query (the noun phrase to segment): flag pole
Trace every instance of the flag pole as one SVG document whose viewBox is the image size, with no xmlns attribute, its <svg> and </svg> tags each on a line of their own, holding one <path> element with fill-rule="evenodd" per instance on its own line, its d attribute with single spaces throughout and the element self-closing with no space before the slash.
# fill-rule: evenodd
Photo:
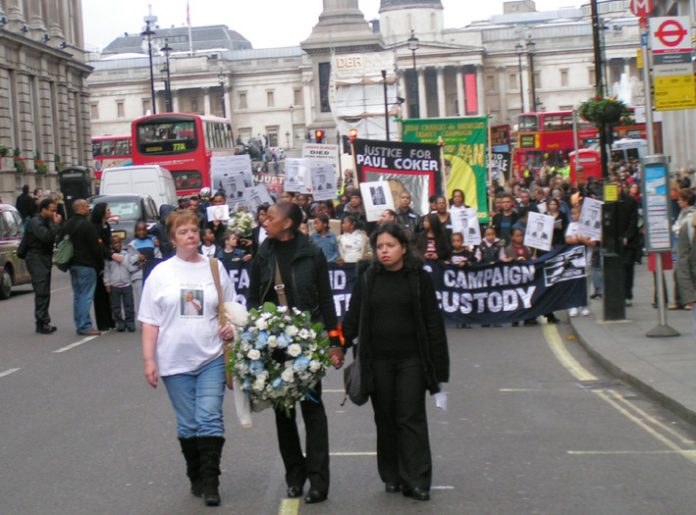
<svg viewBox="0 0 696 515">
<path fill-rule="evenodd" d="M 193 56 L 193 51 L 192 30 L 190 14 L 190 8 L 189 1 L 187 1 L 187 13 L 186 11 L 187 19 L 188 30 L 189 48 L 189 52 L 190 56 Z"/>
</svg>

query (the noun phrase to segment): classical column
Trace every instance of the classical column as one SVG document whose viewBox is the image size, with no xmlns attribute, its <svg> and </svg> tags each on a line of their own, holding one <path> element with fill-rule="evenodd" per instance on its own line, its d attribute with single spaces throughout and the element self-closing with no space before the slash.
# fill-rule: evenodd
<svg viewBox="0 0 696 515">
<path fill-rule="evenodd" d="M 49 0 L 48 5 L 48 29 L 49 35 L 52 39 L 65 40 L 63 29 L 60 23 L 60 0 Z"/>
<path fill-rule="evenodd" d="M 7 17 L 8 23 L 7 28 L 11 30 L 16 31 L 23 27 L 25 22 L 25 14 L 23 8 L 22 0 L 7 0 L 5 4 L 7 8 Z"/>
<path fill-rule="evenodd" d="M 457 67 L 456 72 L 456 78 L 457 100 L 457 116 L 466 116 L 465 96 L 464 87 L 463 73 L 463 69 Z"/>
<path fill-rule="evenodd" d="M 446 116 L 446 101 L 445 86 L 444 67 L 437 67 L 437 82 L 438 104 L 438 116 L 442 118 Z"/>
<path fill-rule="evenodd" d="M 231 87 L 223 86 L 223 104 L 224 116 L 230 120 L 232 117 L 230 97 L 232 91 Z"/>
<path fill-rule="evenodd" d="M 403 111 L 403 117 L 405 118 L 407 112 L 409 117 L 411 117 L 408 107 L 410 101 L 409 98 L 409 93 L 408 84 L 406 78 L 406 72 L 401 70 L 399 80 L 400 85 L 399 87 L 400 91 L 398 95 L 407 100 L 401 107 Z"/>
<path fill-rule="evenodd" d="M 313 119 L 312 114 L 312 85 L 310 80 L 303 80 L 303 94 L 304 108 L 305 124 L 305 128 L 311 123 Z"/>
<path fill-rule="evenodd" d="M 210 97 L 210 90 L 207 88 L 203 88 L 204 96 L 204 108 L 203 112 L 206 116 L 212 114 L 211 108 Z"/>
<path fill-rule="evenodd" d="M 46 27 L 43 18 L 43 6 L 41 0 L 29 0 L 30 11 L 28 21 L 28 25 L 32 39 L 41 40 L 46 32 Z"/>
<path fill-rule="evenodd" d="M 508 117 L 507 87 L 506 86 L 506 68 L 503 66 L 499 66 L 497 69 L 498 89 L 499 93 L 499 121 L 507 121 Z"/>
<path fill-rule="evenodd" d="M 427 97 L 425 75 L 425 68 L 421 69 L 418 69 L 419 99 L 419 114 L 420 118 L 428 118 L 429 116 L 427 102 Z"/>
<path fill-rule="evenodd" d="M 179 97 L 176 90 L 172 90 L 172 111 L 175 112 L 180 112 L 179 107 Z"/>
<path fill-rule="evenodd" d="M 485 90 L 483 80 L 483 75 L 484 67 L 479 65 L 480 66 L 476 66 L 476 80 L 477 96 L 478 104 L 477 111 L 479 116 L 486 114 Z"/>
</svg>

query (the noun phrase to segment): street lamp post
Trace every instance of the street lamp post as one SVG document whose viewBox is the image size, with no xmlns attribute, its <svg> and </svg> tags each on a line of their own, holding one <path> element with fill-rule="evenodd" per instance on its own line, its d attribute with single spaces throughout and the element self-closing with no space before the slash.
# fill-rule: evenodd
<svg viewBox="0 0 696 515">
<path fill-rule="evenodd" d="M 146 20 L 146 29 L 140 35 L 147 38 L 148 50 L 149 62 L 150 82 L 151 98 L 152 110 L 152 114 L 156 114 L 156 101 L 153 70 L 152 47 L 151 40 L 155 33 L 150 27 L 150 21 Z"/>
<path fill-rule="evenodd" d="M 390 141 L 389 118 L 388 106 L 387 87 L 387 81 L 386 83 L 387 75 L 387 70 L 381 70 L 383 81 L 384 108 L 385 127 L 386 135 L 386 141 Z"/>
<path fill-rule="evenodd" d="M 219 83 L 221 87 L 222 93 L 222 102 L 223 118 L 226 118 L 227 114 L 226 115 L 225 98 L 226 93 L 225 82 L 225 75 L 222 69 L 220 69 L 218 75 Z"/>
<path fill-rule="evenodd" d="M 535 112 L 537 111 L 536 84 L 535 83 L 534 60 L 534 56 L 536 55 L 536 46 L 534 41 L 530 37 L 527 41 L 526 45 L 529 61 L 531 88 L 531 101 L 532 111 Z"/>
<path fill-rule="evenodd" d="M 166 76 L 165 87 L 166 103 L 166 107 L 168 112 L 173 112 L 172 92 L 171 85 L 170 62 L 170 54 L 173 49 L 168 43 L 168 39 L 165 38 L 165 45 L 159 50 L 164 53 L 166 65 L 165 64 Z"/>
<path fill-rule="evenodd" d="M 295 148 L 295 142 L 294 121 L 294 109 L 295 109 L 294 105 L 290 105 L 289 108 L 290 115 L 291 127 L 290 131 L 292 136 L 291 144 L 290 148 Z"/>
<path fill-rule="evenodd" d="M 520 100 L 520 113 L 524 112 L 524 98 L 523 75 L 522 60 L 522 56 L 524 52 L 524 48 L 522 44 L 518 42 L 515 47 L 516 52 L 518 57 L 518 72 L 519 78 Z"/>
<path fill-rule="evenodd" d="M 409 104 L 409 113 L 411 118 L 419 118 L 419 92 L 418 77 L 416 65 L 416 52 L 419 48 L 419 40 L 415 35 L 412 28 L 410 38 L 407 39 L 408 48 L 412 53 L 412 84 L 411 88 L 412 98 Z"/>
</svg>

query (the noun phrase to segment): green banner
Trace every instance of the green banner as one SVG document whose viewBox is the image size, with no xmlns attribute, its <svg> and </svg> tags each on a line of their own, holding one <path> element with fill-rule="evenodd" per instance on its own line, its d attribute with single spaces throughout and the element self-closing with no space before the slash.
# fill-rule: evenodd
<svg viewBox="0 0 696 515">
<path fill-rule="evenodd" d="M 453 190 L 458 189 L 464 191 L 466 204 L 477 209 L 480 221 L 488 224 L 489 214 L 487 196 L 487 149 L 488 117 L 476 117 L 435 119 L 409 119 L 402 122 L 404 142 L 437 143 L 441 137 L 444 144 L 444 153 L 446 177 L 446 197 L 451 198 Z"/>
</svg>

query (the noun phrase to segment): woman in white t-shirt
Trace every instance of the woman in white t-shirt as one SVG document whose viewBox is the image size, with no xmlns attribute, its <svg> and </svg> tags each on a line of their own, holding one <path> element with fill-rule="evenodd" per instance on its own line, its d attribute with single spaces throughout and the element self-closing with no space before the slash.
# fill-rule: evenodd
<svg viewBox="0 0 696 515">
<path fill-rule="evenodd" d="M 197 213 L 182 210 L 171 213 L 167 219 L 167 232 L 175 247 L 176 255 L 153 268 L 143 290 L 138 319 L 143 323 L 142 341 L 146 380 L 155 389 L 161 375 L 177 417 L 177 433 L 187 464 L 187 474 L 191 482 L 191 493 L 203 497 L 206 504 L 212 506 L 219 505 L 220 501 L 218 490 L 221 452 L 224 442 L 222 407 L 225 384 L 225 365 L 223 355 L 223 341 L 234 337 L 233 326 L 218 326 L 218 296 L 208 259 L 199 253 L 200 237 Z M 222 264 L 218 263 L 224 302 L 235 300 L 234 287 Z"/>
<path fill-rule="evenodd" d="M 579 221 L 581 212 L 581 205 L 575 205 L 571 210 L 571 221 L 568 226 L 565 233 L 565 243 L 571 245 L 583 245 L 586 247 L 586 253 L 589 254 L 587 251 L 597 244 L 588 236 L 579 234 L 580 225 Z M 584 316 L 588 316 L 590 314 L 590 310 L 586 302 L 581 306 L 569 308 L 569 316 L 573 317 L 577 316 L 579 312 Z"/>
</svg>

